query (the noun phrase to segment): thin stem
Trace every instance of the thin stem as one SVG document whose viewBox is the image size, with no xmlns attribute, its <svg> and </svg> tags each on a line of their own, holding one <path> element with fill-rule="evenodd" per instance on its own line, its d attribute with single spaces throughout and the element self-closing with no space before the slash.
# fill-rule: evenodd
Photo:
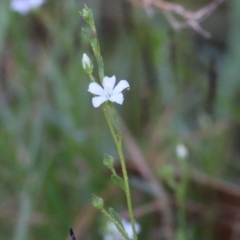
<svg viewBox="0 0 240 240">
<path fill-rule="evenodd" d="M 90 80 L 93 82 L 95 82 L 95 80 L 92 74 L 93 73 L 89 73 Z"/>
<path fill-rule="evenodd" d="M 134 235 L 134 240 L 137 240 L 137 235 L 135 227 L 135 221 L 133 213 L 131 198 L 131 194 L 130 192 L 128 176 L 126 166 L 124 157 L 122 148 L 122 144 L 120 140 L 119 143 L 117 146 L 118 151 L 120 159 L 123 175 L 124 180 L 125 184 L 126 194 L 128 208 L 129 214 L 130 219 Z"/>
<path fill-rule="evenodd" d="M 116 172 L 114 168 L 111 169 L 111 170 L 114 175 L 117 175 Z"/>
<path fill-rule="evenodd" d="M 185 234 L 186 232 L 186 219 L 185 204 L 185 200 L 187 192 L 188 181 L 189 175 L 188 162 L 185 160 L 183 160 L 182 165 L 184 172 L 183 177 L 181 180 L 177 189 L 177 196 L 178 214 L 178 220 L 179 228 L 181 231 L 181 232 Z M 180 236 L 179 240 L 181 240 L 182 237 Z"/>
<path fill-rule="evenodd" d="M 124 157 L 122 148 L 122 144 L 121 139 L 118 139 L 108 113 L 108 112 L 105 105 L 103 108 L 106 119 L 111 133 L 117 148 L 120 159 L 120 161 L 122 169 L 123 176 L 125 187 L 125 191 L 127 200 L 127 204 L 128 208 L 129 216 L 133 231 L 134 235 L 134 240 L 138 240 L 137 235 L 135 227 L 135 223 L 132 206 L 130 190 L 129 185 L 129 183 L 127 171 Z"/>
</svg>

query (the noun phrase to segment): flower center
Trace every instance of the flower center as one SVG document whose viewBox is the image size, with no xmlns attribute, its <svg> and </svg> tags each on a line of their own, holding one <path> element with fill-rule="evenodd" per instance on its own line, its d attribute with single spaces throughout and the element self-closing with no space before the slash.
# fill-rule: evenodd
<svg viewBox="0 0 240 240">
<path fill-rule="evenodd" d="M 108 99 L 110 99 L 110 98 L 112 95 L 112 89 L 108 88 L 105 88 L 105 94 Z"/>
</svg>

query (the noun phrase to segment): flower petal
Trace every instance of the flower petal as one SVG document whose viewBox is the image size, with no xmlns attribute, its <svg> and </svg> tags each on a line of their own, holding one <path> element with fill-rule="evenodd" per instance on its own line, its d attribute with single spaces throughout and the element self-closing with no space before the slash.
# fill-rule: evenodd
<svg viewBox="0 0 240 240">
<path fill-rule="evenodd" d="M 45 0 L 23 1 L 25 0 L 12 0 L 11 2 L 11 6 L 12 10 L 19 12 L 21 14 L 25 14 L 29 12 L 31 10 L 37 8 L 44 3 Z"/>
<path fill-rule="evenodd" d="M 105 96 L 104 90 L 98 83 L 94 82 L 90 83 L 89 86 L 88 91 L 93 94 L 101 96 Z"/>
<path fill-rule="evenodd" d="M 103 85 L 104 89 L 109 89 L 113 90 L 115 84 L 116 78 L 114 75 L 111 77 L 107 77 L 106 75 L 103 79 Z"/>
<path fill-rule="evenodd" d="M 112 95 L 109 99 L 110 101 L 115 102 L 122 105 L 123 101 L 124 101 L 123 94 L 121 93 L 116 94 Z"/>
<path fill-rule="evenodd" d="M 107 98 L 104 96 L 101 96 L 97 97 L 93 97 L 92 99 L 92 103 L 95 108 L 99 107 L 103 102 L 107 101 Z"/>
<path fill-rule="evenodd" d="M 113 94 L 117 94 L 121 92 L 126 88 L 130 88 L 130 87 L 129 83 L 125 80 L 121 80 L 116 86 L 113 91 Z"/>
</svg>

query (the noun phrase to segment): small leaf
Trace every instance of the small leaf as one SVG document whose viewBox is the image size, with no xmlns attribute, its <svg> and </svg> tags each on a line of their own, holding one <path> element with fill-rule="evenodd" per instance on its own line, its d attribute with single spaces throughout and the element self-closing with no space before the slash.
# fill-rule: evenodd
<svg viewBox="0 0 240 240">
<path fill-rule="evenodd" d="M 120 127 L 120 123 L 118 117 L 118 116 L 113 106 L 112 105 L 111 103 L 109 106 L 108 104 L 108 108 L 107 110 L 111 119 L 112 124 L 114 128 L 115 133 L 117 137 L 119 140 L 122 139 L 121 131 Z"/>
<path fill-rule="evenodd" d="M 109 213 L 114 220 L 118 222 L 119 226 L 120 224 L 123 229 L 124 229 L 123 223 L 122 223 L 121 219 L 118 214 L 113 208 L 109 208 Z"/>
<path fill-rule="evenodd" d="M 121 219 L 118 214 L 113 208 L 109 208 L 109 213 L 111 216 L 118 224 L 117 224 L 114 222 L 115 225 L 119 231 L 125 238 L 126 239 L 130 239 L 127 232 L 125 230 L 122 222 Z"/>
<path fill-rule="evenodd" d="M 122 138 L 120 126 L 119 119 L 117 114 L 114 108 L 112 108 L 112 114 L 114 127 L 116 131 L 117 135 L 117 136 L 120 140 Z"/>
<path fill-rule="evenodd" d="M 111 220 L 115 225 L 119 232 L 121 233 L 125 240 L 131 240 L 127 233 L 121 220 L 117 213 L 113 208 L 109 208 L 109 211 L 106 211 L 104 208 L 101 210 L 104 215 L 110 219 L 108 220 Z"/>
<path fill-rule="evenodd" d="M 123 189 L 125 192 L 125 184 L 123 179 L 117 175 L 113 174 L 111 176 L 112 181 L 119 187 Z"/>
<path fill-rule="evenodd" d="M 89 29 L 82 28 L 82 32 L 85 38 L 89 41 L 92 39 L 91 33 Z"/>
</svg>

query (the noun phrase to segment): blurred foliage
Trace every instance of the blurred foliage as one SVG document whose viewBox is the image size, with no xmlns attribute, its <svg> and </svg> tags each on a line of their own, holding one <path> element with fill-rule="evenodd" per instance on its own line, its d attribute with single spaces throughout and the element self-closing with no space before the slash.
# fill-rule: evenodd
<svg viewBox="0 0 240 240">
<path fill-rule="evenodd" d="M 191 30 L 175 32 L 158 9 L 147 11 L 124 0 L 115 1 L 49 0 L 37 10 L 23 16 L 9 9 L 9 1 L 3 0 L 0 7 L 0 155 L 0 238 L 17 240 L 32 239 L 67 239 L 69 227 L 77 227 L 79 222 L 83 222 L 83 239 L 99 239 L 99 214 L 91 218 L 91 194 L 106 195 L 107 201 L 117 209 L 124 210 L 125 207 L 121 193 L 111 194 L 109 188 L 110 174 L 102 164 L 104 153 L 116 156 L 116 152 L 101 111 L 91 106 L 91 95 L 87 91 L 89 81 L 81 66 L 82 53 L 86 53 L 93 61 L 93 56 L 88 43 L 80 30 L 85 24 L 79 16 L 79 11 L 86 2 L 93 10 L 96 20 L 99 39 L 105 64 L 105 72 L 107 76 L 116 75 L 117 80 L 126 79 L 130 82 L 131 91 L 125 93 L 125 101 L 123 106 L 117 107 L 146 157 L 149 156 L 149 166 L 153 166 L 153 172 L 166 162 L 175 163 L 173 152 L 177 142 L 185 142 L 190 151 L 189 163 L 191 168 L 236 184 L 240 183 L 239 147 L 240 137 L 240 117 L 239 102 L 240 84 L 239 77 L 240 51 L 239 38 L 240 4 L 238 0 L 225 1 L 202 25 L 212 34 L 212 38 L 207 40 Z M 209 220 L 212 216 L 205 216 L 200 220 L 189 224 L 188 239 L 213 239 L 214 231 Z M 148 214 L 139 219 L 143 229 L 140 239 L 158 239 L 155 222 Z M 191 9 L 197 9 L 210 1 L 182 1 L 177 2 Z M 201 188 L 188 194 L 196 200 L 205 201 L 206 197 L 201 194 Z M 134 191 L 138 204 L 147 202 L 151 197 Z M 213 199 L 212 205 L 217 201 L 213 193 L 209 198 Z"/>
</svg>

